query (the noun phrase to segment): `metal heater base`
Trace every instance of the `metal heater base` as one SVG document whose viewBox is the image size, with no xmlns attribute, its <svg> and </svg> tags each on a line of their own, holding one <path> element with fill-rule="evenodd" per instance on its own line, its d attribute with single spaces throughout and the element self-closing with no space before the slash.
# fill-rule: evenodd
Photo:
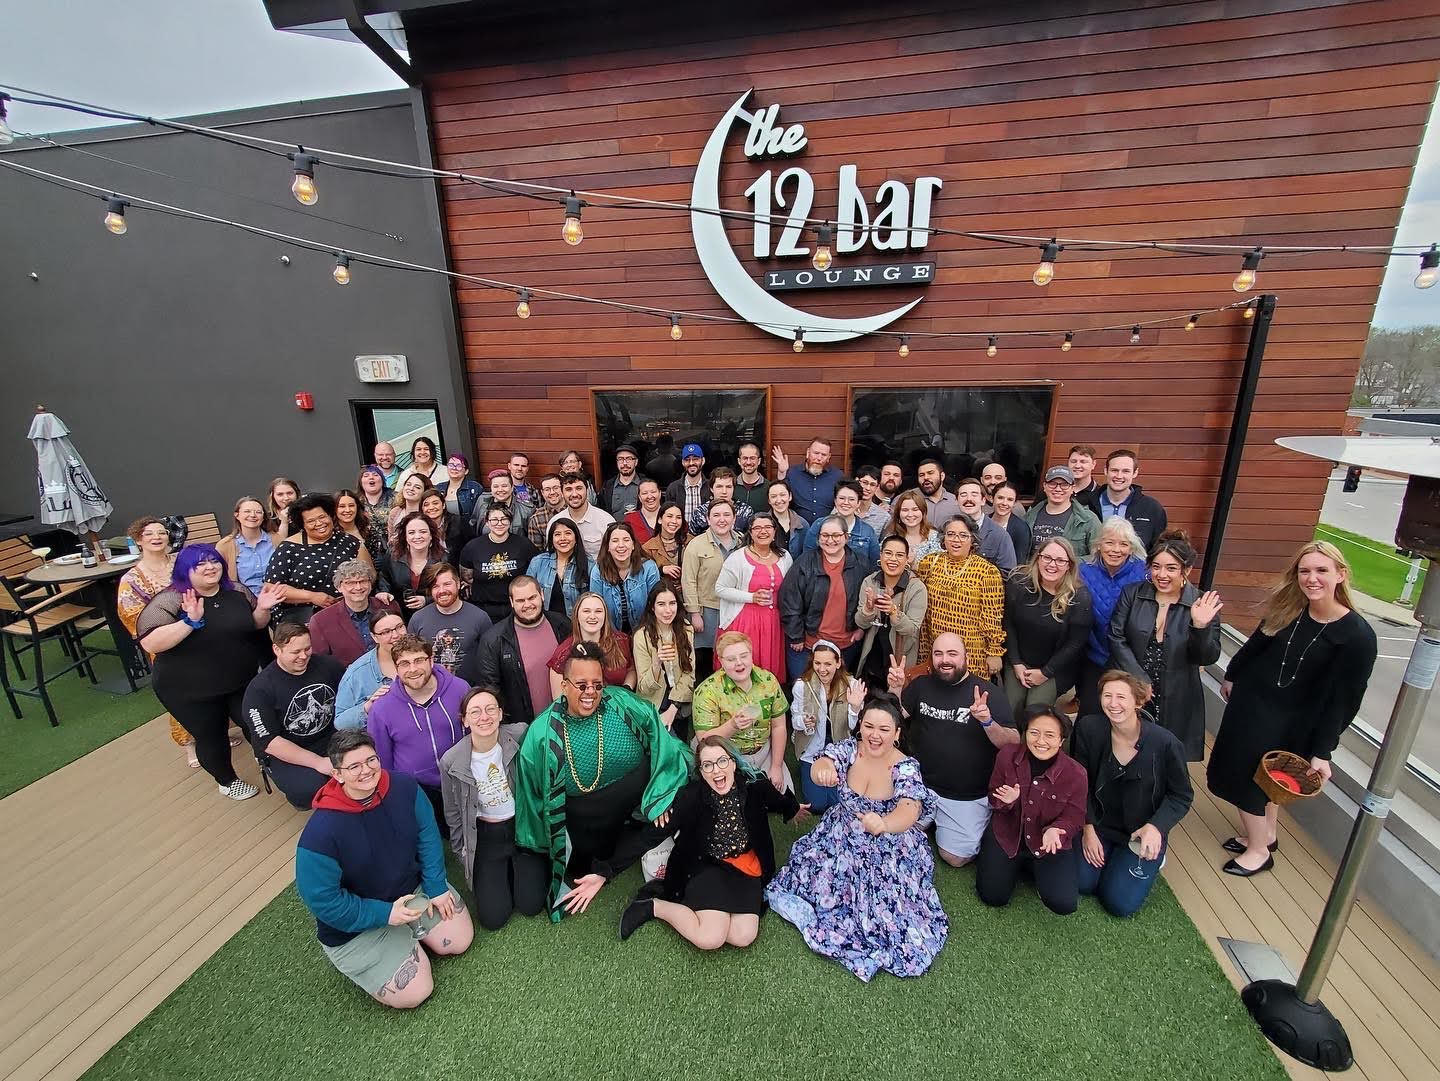
<svg viewBox="0 0 1440 1081">
<path fill-rule="evenodd" d="M 1266 1038 L 1281 1050 L 1304 1064 L 1329 1072 L 1340 1072 L 1348 1069 L 1355 1063 L 1351 1045 L 1342 1025 L 1321 1002 L 1305 1003 L 1292 984 L 1278 980 L 1262 980 L 1247 985 L 1241 992 L 1242 1001 Z"/>
</svg>

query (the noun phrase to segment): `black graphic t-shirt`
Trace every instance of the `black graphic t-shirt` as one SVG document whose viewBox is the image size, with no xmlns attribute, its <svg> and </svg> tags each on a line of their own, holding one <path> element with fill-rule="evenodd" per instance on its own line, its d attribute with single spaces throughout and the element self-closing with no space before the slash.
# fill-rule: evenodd
<svg viewBox="0 0 1440 1081">
<path fill-rule="evenodd" d="M 512 535 L 497 543 L 487 533 L 467 543 L 460 556 L 461 566 L 472 571 L 471 601 L 485 610 L 492 620 L 497 622 L 510 614 L 508 587 L 512 580 L 526 571 L 537 550 L 527 537 Z"/>
<path fill-rule="evenodd" d="M 243 707 L 246 719 L 253 732 L 257 747 L 263 751 L 274 737 L 281 736 L 313 753 L 325 754 L 334 729 L 336 693 L 346 667 L 331 656 L 312 656 L 305 672 L 300 675 L 292 675 L 273 662 L 251 681 L 246 691 Z"/>
<path fill-rule="evenodd" d="M 969 674 L 957 684 L 948 684 L 931 674 L 913 680 L 902 692 L 902 705 L 907 714 L 906 736 L 910 753 L 920 764 L 922 776 L 927 786 L 942 798 L 954 800 L 975 800 L 986 797 L 997 751 L 980 722 L 971 717 L 976 687 L 987 697 L 992 722 L 1015 728 L 1008 702 L 999 687 Z"/>
</svg>

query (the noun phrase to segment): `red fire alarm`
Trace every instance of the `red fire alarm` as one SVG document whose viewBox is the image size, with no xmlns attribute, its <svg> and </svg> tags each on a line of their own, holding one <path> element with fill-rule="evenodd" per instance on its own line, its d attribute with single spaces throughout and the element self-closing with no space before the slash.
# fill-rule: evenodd
<svg viewBox="0 0 1440 1081">
<path fill-rule="evenodd" d="M 314 409 L 314 398 L 311 392 L 296 392 L 295 399 L 295 403 L 298 408 L 304 411 L 310 411 Z"/>
</svg>

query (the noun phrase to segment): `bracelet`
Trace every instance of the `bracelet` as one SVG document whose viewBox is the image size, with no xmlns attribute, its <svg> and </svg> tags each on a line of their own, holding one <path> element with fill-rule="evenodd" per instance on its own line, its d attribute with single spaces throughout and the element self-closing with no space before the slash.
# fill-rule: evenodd
<svg viewBox="0 0 1440 1081">
<path fill-rule="evenodd" d="M 980 720 L 981 728 L 986 728 L 991 727 L 995 723 L 992 718 L 992 720 Z"/>
<path fill-rule="evenodd" d="M 192 620 L 187 614 L 182 616 L 182 622 L 193 630 L 197 630 L 203 628 L 205 624 L 205 620 L 203 616 L 198 620 Z"/>
</svg>

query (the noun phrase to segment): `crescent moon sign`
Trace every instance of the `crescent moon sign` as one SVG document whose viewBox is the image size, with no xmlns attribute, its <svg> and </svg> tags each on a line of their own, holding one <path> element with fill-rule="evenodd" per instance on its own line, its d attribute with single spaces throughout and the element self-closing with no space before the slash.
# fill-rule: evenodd
<svg viewBox="0 0 1440 1081">
<path fill-rule="evenodd" d="M 719 211 L 719 182 L 721 159 L 731 127 L 737 119 L 750 119 L 744 107 L 754 88 L 741 95 L 724 115 L 709 137 L 699 160 L 692 189 L 692 232 L 699 261 L 718 294 L 738 315 L 774 336 L 789 339 L 796 328 L 804 327 L 807 342 L 835 342 L 853 339 L 882 329 L 912 310 L 924 297 L 920 297 L 902 306 L 876 315 L 852 319 L 837 319 L 809 313 L 780 301 L 751 278 L 731 246 L 724 229 L 723 218 L 712 211 Z"/>
</svg>

